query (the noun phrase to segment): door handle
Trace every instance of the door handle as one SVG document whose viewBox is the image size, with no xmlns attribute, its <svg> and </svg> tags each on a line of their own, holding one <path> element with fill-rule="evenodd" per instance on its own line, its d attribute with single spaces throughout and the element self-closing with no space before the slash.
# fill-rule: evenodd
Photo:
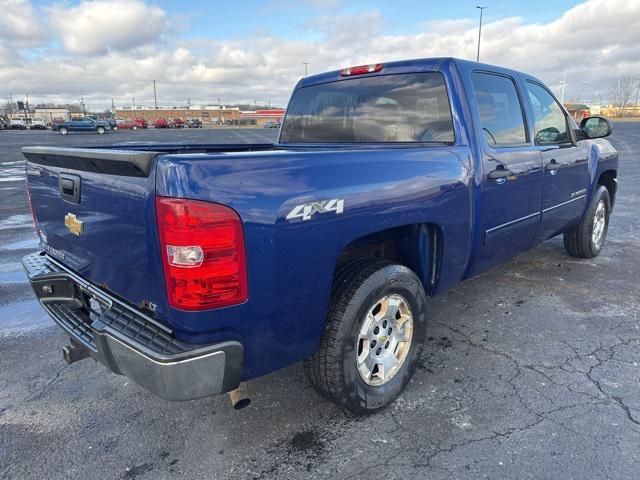
<svg viewBox="0 0 640 480">
<path fill-rule="evenodd" d="M 499 168 L 489 172 L 488 177 L 491 179 L 501 179 L 509 177 L 513 175 L 513 173 L 511 170 L 504 168 Z"/>
<path fill-rule="evenodd" d="M 552 159 L 547 165 L 546 163 L 545 170 L 548 171 L 554 171 L 560 169 L 561 165 L 554 159 Z"/>
</svg>

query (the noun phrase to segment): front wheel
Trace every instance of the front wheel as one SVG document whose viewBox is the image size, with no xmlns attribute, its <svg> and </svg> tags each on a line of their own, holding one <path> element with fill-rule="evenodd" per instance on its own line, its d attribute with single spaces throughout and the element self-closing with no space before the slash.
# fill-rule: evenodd
<svg viewBox="0 0 640 480">
<path fill-rule="evenodd" d="M 425 293 L 417 276 L 405 266 L 371 259 L 353 262 L 341 268 L 334 280 L 331 303 L 324 332 L 317 352 L 305 362 L 305 372 L 310 382 L 321 395 L 332 400 L 344 410 L 356 415 L 365 415 L 377 412 L 394 401 L 410 380 L 421 354 L 426 334 Z"/>
<path fill-rule="evenodd" d="M 132 130 L 136 130 L 139 128 L 137 126 L 133 126 L 132 129 Z"/>
<path fill-rule="evenodd" d="M 60 127 L 59 130 L 58 130 L 61 135 L 67 135 L 68 133 L 68 129 L 64 127 Z"/>
<path fill-rule="evenodd" d="M 593 195 L 587 210 L 580 224 L 568 231 L 564 233 L 564 245 L 567 252 L 572 256 L 580 258 L 592 258 L 598 255 L 603 248 L 608 228 L 611 209 L 611 200 L 607 188 L 603 186 L 599 186 Z"/>
<path fill-rule="evenodd" d="M 96 128 L 96 132 L 101 135 L 105 133 L 105 128 L 103 126 L 99 126 Z"/>
</svg>

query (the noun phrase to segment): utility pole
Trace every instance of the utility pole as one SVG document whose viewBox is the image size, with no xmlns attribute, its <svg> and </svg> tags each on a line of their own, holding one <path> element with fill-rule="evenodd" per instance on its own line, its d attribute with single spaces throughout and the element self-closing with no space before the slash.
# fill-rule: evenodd
<svg viewBox="0 0 640 480">
<path fill-rule="evenodd" d="M 308 75 L 308 66 L 310 62 L 301 62 L 304 64 L 305 68 L 305 75 L 303 76 L 307 77 Z"/>
<path fill-rule="evenodd" d="M 158 109 L 157 98 L 156 85 L 156 81 L 154 80 L 153 79 L 154 97 L 155 108 L 156 110 Z"/>
<path fill-rule="evenodd" d="M 476 8 L 480 10 L 479 29 L 478 38 L 477 53 L 477 57 L 476 61 L 479 62 L 480 54 L 481 38 L 482 24 L 483 14 L 483 10 L 487 8 L 487 6 L 483 6 L 477 5 Z"/>
<path fill-rule="evenodd" d="M 114 98 L 111 98 L 111 102 L 112 112 L 113 110 L 115 114 L 115 107 Z"/>
<path fill-rule="evenodd" d="M 132 108 L 135 112 L 135 98 L 132 97 Z"/>
<path fill-rule="evenodd" d="M 85 106 L 83 98 L 81 98 L 80 101 L 81 108 L 82 110 L 83 116 L 86 116 L 86 113 Z"/>
<path fill-rule="evenodd" d="M 217 99 L 218 103 L 218 106 L 222 106 L 221 104 L 221 100 L 219 96 Z"/>
</svg>

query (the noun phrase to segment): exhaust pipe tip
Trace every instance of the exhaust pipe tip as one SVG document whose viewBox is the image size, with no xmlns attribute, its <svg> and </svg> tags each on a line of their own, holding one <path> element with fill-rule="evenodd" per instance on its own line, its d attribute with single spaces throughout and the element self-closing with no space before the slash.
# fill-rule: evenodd
<svg viewBox="0 0 640 480">
<path fill-rule="evenodd" d="M 71 356 L 70 348 L 69 346 L 65 346 L 62 348 L 63 358 L 65 362 L 65 363 L 70 364 L 72 363 Z"/>
<path fill-rule="evenodd" d="M 89 350 L 85 347 L 77 343 L 72 340 L 70 345 L 64 346 L 62 350 L 64 360 L 67 364 L 71 364 L 77 361 L 81 360 L 90 356 Z"/>
<path fill-rule="evenodd" d="M 229 393 L 229 398 L 231 402 L 232 406 L 234 410 L 240 410 L 248 406 L 251 402 L 246 385 L 247 384 L 242 383 L 234 390 Z"/>
</svg>

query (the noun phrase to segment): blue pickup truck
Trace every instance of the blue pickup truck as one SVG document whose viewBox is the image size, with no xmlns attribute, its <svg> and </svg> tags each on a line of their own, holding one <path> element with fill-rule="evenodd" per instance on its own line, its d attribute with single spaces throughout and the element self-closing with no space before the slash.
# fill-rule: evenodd
<svg viewBox="0 0 640 480">
<path fill-rule="evenodd" d="M 351 67 L 304 78 L 295 87 L 276 144 L 225 145 L 213 144 L 142 144 L 95 148 L 24 147 L 29 198 L 42 250 L 22 259 L 40 304 L 71 338 L 63 353 L 68 363 L 90 356 L 168 400 L 185 400 L 237 390 L 241 383 L 303 360 L 307 377 L 318 392 L 352 414 L 371 414 L 392 402 L 407 384 L 420 357 L 428 327 L 425 305 L 429 298 L 561 233 L 570 256 L 592 258 L 602 250 L 616 194 L 618 155 L 605 138 L 613 131 L 608 119 L 590 116 L 577 125 L 543 83 L 526 73 L 447 57 Z"/>
<path fill-rule="evenodd" d="M 110 122 L 89 117 L 82 117 L 59 122 L 52 122 L 52 130 L 64 135 L 65 135 L 72 131 L 83 132 L 94 132 L 102 135 L 112 129 Z"/>
</svg>

